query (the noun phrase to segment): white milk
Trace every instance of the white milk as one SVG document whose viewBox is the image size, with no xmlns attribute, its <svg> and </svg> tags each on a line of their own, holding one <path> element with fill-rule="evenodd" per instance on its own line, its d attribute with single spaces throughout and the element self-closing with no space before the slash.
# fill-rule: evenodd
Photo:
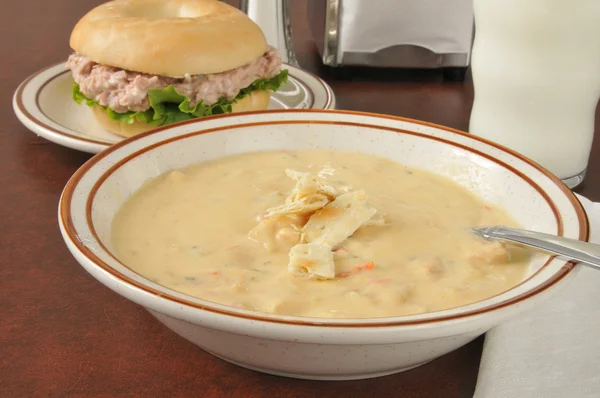
<svg viewBox="0 0 600 398">
<path fill-rule="evenodd" d="M 470 132 L 512 148 L 538 162 L 563 180 L 583 173 L 587 167 L 593 135 L 595 110 L 600 94 L 600 0 L 474 0 L 476 32 L 472 58 L 472 71 L 475 89 L 475 97 L 470 124 Z M 581 181 L 576 178 L 568 182 L 572 187 Z"/>
</svg>

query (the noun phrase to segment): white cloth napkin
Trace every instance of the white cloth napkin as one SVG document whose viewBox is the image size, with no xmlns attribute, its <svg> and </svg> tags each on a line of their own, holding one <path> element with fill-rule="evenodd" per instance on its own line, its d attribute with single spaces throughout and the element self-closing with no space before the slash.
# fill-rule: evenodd
<svg viewBox="0 0 600 398">
<path fill-rule="evenodd" d="M 479 398 L 596 398 L 600 397 L 600 272 L 581 265 L 581 271 L 568 286 L 545 303 L 511 321 L 494 328 L 487 333 L 484 346 L 477 385 L 474 397 Z M 578 196 L 588 213 L 592 228 L 590 241 L 600 244 L 600 204 Z"/>
</svg>

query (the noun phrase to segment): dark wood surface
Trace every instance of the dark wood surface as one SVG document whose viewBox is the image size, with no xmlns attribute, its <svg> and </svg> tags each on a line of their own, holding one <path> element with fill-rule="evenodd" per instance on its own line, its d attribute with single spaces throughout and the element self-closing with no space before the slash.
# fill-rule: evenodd
<svg viewBox="0 0 600 398">
<path fill-rule="evenodd" d="M 314 382 L 275 377 L 243 369 L 215 358 L 174 334 L 154 320 L 145 310 L 110 291 L 87 274 L 69 254 L 59 234 L 56 217 L 57 204 L 62 188 L 74 171 L 88 159 L 89 155 L 50 143 L 34 135 L 18 122 L 12 111 L 11 97 L 18 84 L 30 74 L 44 67 L 65 59 L 69 53 L 68 40 L 73 24 L 100 0 L 31 0 L 3 2 L 0 23 L 2 31 L 2 59 L 0 66 L 1 131 L 0 136 L 0 397 L 113 397 L 117 396 L 174 397 L 359 397 L 471 397 L 475 387 L 483 338 L 422 367 L 404 373 L 370 380 L 346 382 Z M 466 82 L 444 82 L 438 72 L 355 73 L 355 81 L 335 80 L 321 65 L 306 21 L 303 1 L 292 0 L 295 46 L 301 66 L 322 76 L 332 85 L 338 100 L 338 108 L 385 113 L 424 120 L 466 130 L 474 90 L 468 78 Z M 596 141 L 585 185 L 577 191 L 594 200 L 600 200 L 600 143 Z"/>
</svg>

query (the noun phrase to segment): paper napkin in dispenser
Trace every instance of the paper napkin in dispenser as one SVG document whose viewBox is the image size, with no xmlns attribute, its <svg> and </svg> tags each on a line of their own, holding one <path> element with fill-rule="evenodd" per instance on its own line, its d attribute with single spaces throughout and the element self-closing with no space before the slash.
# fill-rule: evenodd
<svg viewBox="0 0 600 398">
<path fill-rule="evenodd" d="M 338 6 L 333 8 L 331 0 L 324 2 L 309 2 L 308 14 L 317 41 L 321 35 L 325 43 L 319 46 L 326 64 L 333 66 L 349 65 L 413 67 L 440 67 L 444 66 L 463 67 L 468 66 L 473 36 L 473 9 L 471 0 L 332 0 Z M 314 31 L 319 22 L 324 23 L 322 35 Z M 335 52 L 329 61 L 325 59 L 328 51 Z M 321 17 L 316 16 L 320 11 Z"/>
</svg>

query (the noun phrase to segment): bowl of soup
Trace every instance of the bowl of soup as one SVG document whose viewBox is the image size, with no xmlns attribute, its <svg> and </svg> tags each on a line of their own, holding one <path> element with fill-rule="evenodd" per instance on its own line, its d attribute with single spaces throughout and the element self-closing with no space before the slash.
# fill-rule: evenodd
<svg viewBox="0 0 600 398">
<path fill-rule="evenodd" d="M 460 347 L 500 323 L 536 306 L 560 290 L 577 272 L 575 264 L 551 256 L 475 237 L 468 229 L 485 225 L 508 225 L 587 241 L 589 230 L 585 211 L 571 191 L 548 171 L 515 152 L 460 131 L 415 120 L 360 112 L 300 110 L 296 111 L 269 111 L 212 117 L 174 125 L 125 140 L 93 157 L 74 174 L 63 191 L 59 205 L 59 223 L 62 236 L 75 259 L 100 283 L 145 308 L 172 331 L 218 357 L 247 368 L 278 375 L 309 379 L 342 380 L 375 377 L 414 368 Z"/>
</svg>

